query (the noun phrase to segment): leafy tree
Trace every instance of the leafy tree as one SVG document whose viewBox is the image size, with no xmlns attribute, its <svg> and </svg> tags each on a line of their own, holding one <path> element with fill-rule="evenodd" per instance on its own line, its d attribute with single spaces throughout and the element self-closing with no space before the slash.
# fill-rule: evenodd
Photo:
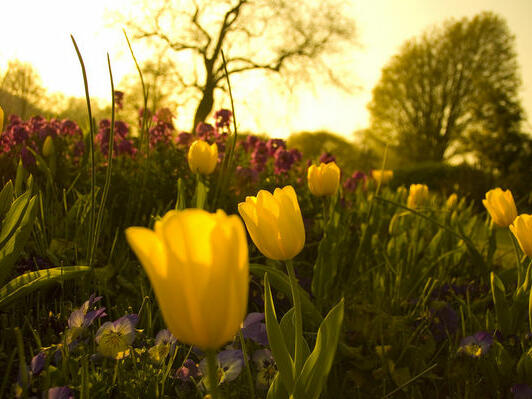
<svg viewBox="0 0 532 399">
<path fill-rule="evenodd" d="M 381 140 L 389 143 L 403 159 L 413 161 L 441 161 L 447 159 L 460 150 L 472 150 L 471 146 L 479 132 L 491 135 L 495 131 L 499 136 L 518 129 L 523 116 L 517 95 L 520 84 L 513 36 L 503 18 L 491 12 L 484 12 L 473 17 L 447 21 L 443 26 L 435 28 L 405 43 L 400 50 L 383 69 L 381 79 L 373 90 L 373 97 L 368 107 L 371 114 L 371 132 Z M 469 146 L 459 145 L 469 141 Z"/>
<path fill-rule="evenodd" d="M 309 79 L 304 74 L 313 69 L 323 73 L 341 86 L 342 82 L 328 61 L 325 57 L 345 49 L 347 44 L 354 41 L 354 22 L 343 11 L 341 2 L 337 0 L 310 1 L 304 0 L 193 0 L 182 1 L 161 0 L 157 2 L 142 0 L 146 9 L 151 10 L 143 18 L 131 17 L 127 23 L 135 39 L 148 39 L 149 43 L 169 50 L 175 60 L 174 79 L 174 90 L 182 97 L 188 97 L 192 92 L 198 102 L 194 118 L 194 127 L 201 121 L 205 120 L 214 107 L 215 93 L 219 89 L 224 90 L 225 74 L 222 59 L 222 49 L 225 55 L 228 74 L 234 75 L 256 70 L 294 76 L 301 81 Z"/>
</svg>

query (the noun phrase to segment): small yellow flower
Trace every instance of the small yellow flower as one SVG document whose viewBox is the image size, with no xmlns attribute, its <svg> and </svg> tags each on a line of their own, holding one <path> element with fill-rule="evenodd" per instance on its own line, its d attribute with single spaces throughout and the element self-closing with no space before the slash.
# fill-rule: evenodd
<svg viewBox="0 0 532 399">
<path fill-rule="evenodd" d="M 207 175 L 212 173 L 216 166 L 218 159 L 218 149 L 216 143 L 210 145 L 206 142 L 202 140 L 196 140 L 190 146 L 187 157 L 189 166 L 192 172 L 197 173 L 205 174 Z"/>
<path fill-rule="evenodd" d="M 331 196 L 335 194 L 338 188 L 340 179 L 340 170 L 334 161 L 326 164 L 321 162 L 319 166 L 312 165 L 308 168 L 307 175 L 309 189 L 314 196 Z"/>
<path fill-rule="evenodd" d="M 408 208 L 416 209 L 422 206 L 428 198 L 429 191 L 427 186 L 423 184 L 413 184 L 410 186 L 409 195 L 407 201 Z"/>
<path fill-rule="evenodd" d="M 390 182 L 393 177 L 394 173 L 392 170 L 372 170 L 371 174 L 378 184 L 386 184 Z"/>
<path fill-rule="evenodd" d="M 526 214 L 522 214 L 517 216 L 513 222 L 509 227 L 511 231 L 517 239 L 522 250 L 527 256 L 532 258 L 532 215 Z"/>
<path fill-rule="evenodd" d="M 458 197 L 456 193 L 452 193 L 448 198 L 446 202 L 446 207 L 449 209 L 451 209 L 455 207 L 457 203 L 458 199 Z"/>
<path fill-rule="evenodd" d="M 508 227 L 514 221 L 517 216 L 517 211 L 511 191 L 507 190 L 503 191 L 501 188 L 496 188 L 486 192 L 486 198 L 482 201 L 488 211 L 494 223 L 501 227 Z"/>
<path fill-rule="evenodd" d="M 305 230 L 296 194 L 292 186 L 287 186 L 283 188 L 276 188 L 273 194 L 265 190 L 260 190 L 256 197 L 248 196 L 245 202 L 238 203 L 238 210 L 245 223 L 252 240 L 263 255 L 274 260 L 288 260 L 296 256 L 303 248 L 305 241 Z"/>
<path fill-rule="evenodd" d="M 126 230 L 126 238 L 146 271 L 151 282 L 164 319 L 169 330 L 179 341 L 205 349 L 217 349 L 233 338 L 238 331 L 247 311 L 249 267 L 247 241 L 244 227 L 237 215 L 228 216 L 220 209 L 215 214 L 199 209 L 186 209 L 182 211 L 170 211 L 160 220 L 156 222 L 154 231 L 143 227 L 131 227 Z"/>
</svg>

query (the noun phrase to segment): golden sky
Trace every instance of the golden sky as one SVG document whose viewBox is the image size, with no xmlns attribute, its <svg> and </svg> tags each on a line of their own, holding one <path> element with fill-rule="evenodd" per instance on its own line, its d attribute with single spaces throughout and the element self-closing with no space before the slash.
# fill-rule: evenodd
<svg viewBox="0 0 532 399">
<path fill-rule="evenodd" d="M 423 30 L 448 18 L 470 16 L 485 10 L 493 11 L 505 17 L 511 30 L 516 36 L 516 45 L 523 83 L 521 96 L 525 110 L 530 117 L 532 110 L 532 0 L 360 0 L 350 4 L 357 26 L 361 48 L 345 57 L 355 73 L 360 90 L 348 94 L 332 86 L 300 88 L 289 96 L 282 88 L 272 88 L 260 74 L 233 83 L 233 93 L 235 97 L 237 118 L 241 129 L 267 133 L 277 137 L 287 137 L 291 132 L 322 129 L 352 137 L 353 132 L 368 125 L 367 103 L 371 98 L 371 90 L 380 77 L 380 70 L 405 40 L 420 34 Z M 130 6 L 132 0 L 17 0 L 3 0 L 1 8 L 2 20 L 0 24 L 0 69 L 4 70 L 9 59 L 17 58 L 33 64 L 41 76 L 43 84 L 50 92 L 62 92 L 68 95 L 84 96 L 83 85 L 79 64 L 69 36 L 74 35 L 82 52 L 88 72 L 91 97 L 109 98 L 110 89 L 107 68 L 106 53 L 110 52 L 116 89 L 120 89 L 119 82 L 125 75 L 135 70 L 120 26 L 109 27 L 109 15 Z M 192 115 L 181 111 L 176 121 L 178 128 L 188 129 Z M 219 105 L 229 107 L 229 98 Z M 531 123 L 527 123 L 527 130 L 532 131 Z M 138 58 L 142 62 L 143 56 L 139 53 Z"/>
</svg>

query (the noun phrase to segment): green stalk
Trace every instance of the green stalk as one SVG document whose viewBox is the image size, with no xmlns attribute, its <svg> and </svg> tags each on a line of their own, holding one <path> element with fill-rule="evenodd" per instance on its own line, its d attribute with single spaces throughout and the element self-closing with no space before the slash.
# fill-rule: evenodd
<svg viewBox="0 0 532 399">
<path fill-rule="evenodd" d="M 90 132 L 90 143 L 89 143 L 91 159 L 91 202 L 90 225 L 87 249 L 87 258 L 90 258 L 90 253 L 94 236 L 95 218 L 95 170 L 94 147 L 94 125 L 91 108 L 90 98 L 86 71 L 82 57 L 73 35 L 70 35 L 77 54 L 81 66 L 84 83 L 89 122 Z M 93 266 L 92 265 L 89 261 L 89 266 Z"/>
<path fill-rule="evenodd" d="M 206 353 L 207 357 L 208 368 L 207 373 L 209 388 L 210 393 L 213 399 L 221 399 L 218 387 L 218 367 L 216 355 L 216 351 L 212 350 L 208 350 Z"/>
<path fill-rule="evenodd" d="M 511 232 L 512 231 L 508 230 L 508 233 L 513 244 L 516 261 L 517 273 L 518 277 L 517 288 L 518 290 L 521 286 L 523 279 L 522 273 L 523 275 L 520 258 L 520 253 L 519 246 L 514 236 Z"/>
<path fill-rule="evenodd" d="M 114 86 L 113 77 L 109 55 L 107 53 L 107 58 L 110 77 L 112 106 L 111 121 L 108 149 L 108 163 L 104 188 L 101 199 L 100 208 L 99 207 L 97 218 L 94 235 L 94 239 L 92 243 L 89 260 L 89 264 L 92 265 L 95 249 L 99 239 L 105 204 L 108 194 L 111 180 L 112 170 L 112 160 L 114 140 L 115 109 Z"/>
<path fill-rule="evenodd" d="M 254 399 L 255 397 L 254 385 L 252 377 L 251 371 L 247 354 L 247 350 L 244 338 L 242 332 L 241 328 L 239 331 L 239 337 L 241 345 L 243 355 L 244 359 L 244 363 L 246 368 L 246 373 L 250 390 L 250 399 Z"/>
<path fill-rule="evenodd" d="M 302 342 L 301 341 L 303 339 L 302 317 L 301 308 L 301 302 L 299 294 L 297 290 L 298 284 L 296 278 L 292 259 L 288 259 L 290 260 L 286 260 L 286 266 L 289 277 L 290 285 L 292 294 L 295 313 L 295 351 L 294 362 L 296 371 L 296 375 L 298 375 L 302 367 L 303 363 Z"/>
</svg>

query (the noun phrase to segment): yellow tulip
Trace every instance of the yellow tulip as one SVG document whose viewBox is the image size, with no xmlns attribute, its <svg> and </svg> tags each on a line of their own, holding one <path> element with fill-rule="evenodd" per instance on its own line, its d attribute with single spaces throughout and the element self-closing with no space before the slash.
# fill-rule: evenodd
<svg viewBox="0 0 532 399">
<path fill-rule="evenodd" d="M 449 210 L 450 209 L 454 208 L 457 203 L 458 199 L 457 195 L 456 193 L 452 193 L 448 198 L 446 202 L 446 206 Z"/>
<path fill-rule="evenodd" d="M 4 112 L 1 106 L 0 108 L 0 132 L 4 131 L 3 130 L 4 114 Z"/>
<path fill-rule="evenodd" d="M 319 166 L 312 165 L 308 168 L 307 175 L 309 189 L 314 196 L 331 196 L 335 194 L 338 188 L 340 179 L 340 170 L 334 161 L 326 164 L 321 162 Z"/>
<path fill-rule="evenodd" d="M 508 227 L 514 221 L 517 216 L 517 211 L 511 191 L 507 190 L 503 191 L 501 188 L 496 188 L 486 192 L 486 198 L 482 201 L 488 211 L 494 223 L 501 227 Z"/>
<path fill-rule="evenodd" d="M 407 201 L 407 207 L 414 209 L 421 207 L 425 202 L 428 198 L 428 187 L 423 184 L 411 184 L 409 191 L 409 195 Z"/>
<path fill-rule="evenodd" d="M 292 259 L 302 250 L 305 240 L 305 230 L 296 194 L 292 186 L 287 186 L 281 189 L 276 188 L 273 194 L 264 190 L 260 190 L 256 197 L 248 196 L 245 201 L 238 204 L 238 210 L 244 221 L 248 231 L 253 241 L 262 254 L 271 259 L 278 260 L 285 260 Z"/>
<path fill-rule="evenodd" d="M 211 174 L 215 169 L 218 159 L 218 149 L 216 143 L 210 145 L 206 142 L 202 140 L 196 140 L 190 146 L 187 157 L 189 166 L 192 172 L 204 174 Z"/>
<path fill-rule="evenodd" d="M 522 214 L 517 216 L 513 222 L 509 227 L 511 231 L 517 239 L 522 250 L 527 256 L 532 258 L 532 215 L 526 214 Z"/>
<path fill-rule="evenodd" d="M 238 331 L 246 313 L 248 294 L 249 265 L 247 240 L 244 227 L 240 219 L 235 215 L 227 216 L 222 210 L 212 213 L 198 209 L 186 209 L 182 211 L 170 211 L 160 220 L 156 222 L 154 230 L 141 227 L 131 227 L 126 230 L 126 238 L 147 273 L 152 285 L 164 319 L 169 330 L 179 341 L 208 350 L 217 349 L 233 338 Z"/>
<path fill-rule="evenodd" d="M 387 184 L 393 178 L 394 172 L 391 170 L 372 170 L 371 174 L 378 184 Z"/>
</svg>

